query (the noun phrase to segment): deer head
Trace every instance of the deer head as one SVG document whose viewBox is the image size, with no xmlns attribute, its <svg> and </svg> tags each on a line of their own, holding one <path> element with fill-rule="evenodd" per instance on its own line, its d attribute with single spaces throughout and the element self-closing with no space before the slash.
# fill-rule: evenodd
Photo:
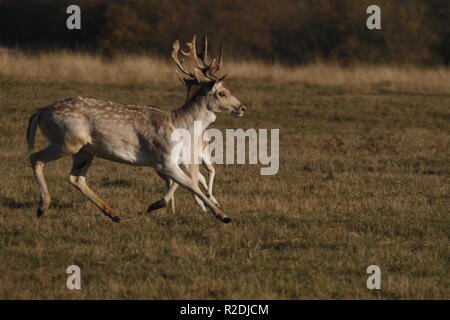
<svg viewBox="0 0 450 320">
<path fill-rule="evenodd" d="M 196 45 L 196 36 L 195 34 L 191 42 L 187 43 L 188 49 L 187 53 L 181 49 L 178 39 L 173 43 L 172 58 L 181 72 L 176 72 L 181 81 L 187 88 L 187 101 L 193 100 L 199 96 L 207 98 L 207 108 L 215 113 L 223 112 L 233 114 L 239 117 L 243 116 L 244 112 L 246 108 L 223 84 L 226 75 L 219 76 L 223 63 L 223 45 L 220 46 L 220 55 L 218 59 L 214 58 L 208 64 L 207 36 L 204 37 L 203 46 L 201 52 L 197 54 Z M 193 68 L 192 72 L 187 70 L 183 65 L 184 60 L 179 59 L 180 54 L 191 61 Z"/>
</svg>

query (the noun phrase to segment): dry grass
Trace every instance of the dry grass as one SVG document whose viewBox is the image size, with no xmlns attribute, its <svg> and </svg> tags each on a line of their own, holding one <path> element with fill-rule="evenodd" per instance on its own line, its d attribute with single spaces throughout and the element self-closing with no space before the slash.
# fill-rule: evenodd
<svg viewBox="0 0 450 320">
<path fill-rule="evenodd" d="M 215 193 L 234 223 L 226 225 L 201 212 L 189 195 L 181 189 L 177 194 L 179 211 L 176 215 L 163 211 L 150 215 L 142 215 L 148 205 L 159 198 L 165 186 L 151 169 L 130 167 L 101 160 L 95 160 L 88 177 L 91 186 L 122 214 L 123 223 L 115 225 L 67 183 L 71 160 L 66 158 L 49 164 L 46 168 L 46 175 L 53 198 L 52 210 L 43 218 L 37 219 L 35 212 L 39 197 L 26 157 L 24 136 L 28 118 L 34 109 L 62 97 L 81 95 L 123 102 L 175 106 L 183 101 L 184 91 L 176 82 L 164 84 L 160 78 L 136 68 L 138 82 L 128 83 L 132 75 L 122 75 L 117 68 L 111 78 L 98 78 L 86 69 L 84 78 L 65 82 L 71 74 L 62 74 L 63 64 L 44 75 L 37 73 L 39 58 L 28 58 L 31 64 L 5 67 L 4 60 L 0 80 L 0 108 L 2 116 L 0 170 L 0 299 L 105 298 L 176 299 L 192 298 L 271 299 L 363 298 L 370 299 L 450 299 L 449 272 L 450 96 L 448 92 L 425 93 L 374 86 L 355 88 L 347 86 L 318 86 L 292 82 L 281 83 L 260 78 L 263 71 L 251 81 L 234 77 L 237 65 L 229 66 L 231 75 L 228 85 L 249 107 L 245 118 L 219 117 L 215 128 L 280 128 L 280 172 L 274 176 L 259 176 L 259 166 L 217 166 Z M 72 292 L 66 288 L 66 267 L 72 264 L 80 265 L 82 272 L 82 290 Z M 382 290 L 372 292 L 366 288 L 366 267 L 372 264 L 378 264 L 382 271 Z M 173 69 L 166 66 L 156 68 L 148 65 L 160 75 Z M 108 72 L 100 60 L 96 60 L 98 68 Z M 69 69 L 79 65 L 76 61 L 65 66 Z M 41 137 L 38 148 L 45 144 Z M 338 75 L 327 75 L 338 80 Z M 25 74 L 18 74 L 21 67 Z"/>
<path fill-rule="evenodd" d="M 33 56 L 20 54 L 16 55 L 0 54 L 0 75 L 14 79 L 59 82 L 75 82 L 121 84 L 156 83 L 166 83 L 176 80 L 174 73 L 175 66 L 167 59 L 144 56 L 127 56 L 119 58 L 111 62 L 106 61 L 99 56 L 80 53 L 54 52 Z M 376 85 L 385 87 L 398 88 L 419 91 L 450 91 L 450 69 L 446 68 L 423 69 L 415 67 L 372 66 L 362 65 L 344 68 L 334 64 L 318 63 L 311 65 L 295 67 L 288 67 L 276 64 L 270 65 L 262 62 L 250 61 L 234 62 L 227 61 L 227 71 L 236 79 L 262 79 L 284 83 L 289 82 L 298 82 L 315 85 L 363 87 Z"/>
</svg>

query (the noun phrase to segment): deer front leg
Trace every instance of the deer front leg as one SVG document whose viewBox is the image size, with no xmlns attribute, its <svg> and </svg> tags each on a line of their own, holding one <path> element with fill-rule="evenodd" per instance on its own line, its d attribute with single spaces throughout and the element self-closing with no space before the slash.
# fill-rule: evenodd
<svg viewBox="0 0 450 320">
<path fill-rule="evenodd" d="M 174 191 L 169 201 L 170 203 L 171 212 L 174 213 L 176 213 L 175 200 Z M 172 186 L 172 185 L 177 184 L 174 181 L 169 178 L 168 177 L 167 188 L 168 192 Z"/>
<path fill-rule="evenodd" d="M 206 179 L 199 171 L 198 175 L 198 179 L 201 185 L 204 189 L 206 191 L 206 195 L 217 207 L 221 207 L 220 206 L 218 202 L 215 198 L 210 192 L 210 190 L 206 181 Z M 211 179 L 211 177 L 209 178 Z M 211 180 L 209 181 L 211 182 Z M 204 211 L 206 211 L 205 209 Z"/>
<path fill-rule="evenodd" d="M 209 197 L 213 202 L 216 206 L 220 207 L 220 205 L 213 195 L 212 192 L 213 188 L 213 184 L 215 176 L 215 169 L 210 162 L 206 161 L 203 162 L 205 163 L 203 163 L 207 170 L 209 174 L 209 179 L 207 188 Z M 206 184 L 206 180 L 205 178 L 205 182 Z"/>
<path fill-rule="evenodd" d="M 185 174 L 178 164 L 171 162 L 167 162 L 159 172 L 168 176 L 177 183 L 190 190 L 193 194 L 197 195 L 210 210 L 213 215 L 220 220 L 225 223 L 231 222 L 231 219 L 219 208 L 213 204 L 211 200 L 206 197 L 200 189 L 198 185 L 188 176 Z"/>
<path fill-rule="evenodd" d="M 211 161 L 210 154 L 204 150 L 203 154 L 202 155 L 203 160 L 203 164 L 207 170 L 209 175 L 209 179 L 207 188 L 208 192 L 208 196 L 213 202 L 216 206 L 220 207 L 219 203 L 218 202 L 213 195 L 213 183 L 215 176 L 215 169 Z M 205 144 L 204 149 L 207 148 L 207 144 L 206 146 Z M 205 178 L 205 182 L 206 184 L 206 180 Z"/>
<path fill-rule="evenodd" d="M 190 177 L 195 185 L 198 185 L 199 181 L 201 181 L 201 176 L 200 178 L 201 173 L 199 171 L 199 165 L 197 164 L 191 164 L 186 166 Z M 194 198 L 197 203 L 204 212 L 207 212 L 207 210 L 203 202 L 198 196 L 194 194 Z"/>
</svg>

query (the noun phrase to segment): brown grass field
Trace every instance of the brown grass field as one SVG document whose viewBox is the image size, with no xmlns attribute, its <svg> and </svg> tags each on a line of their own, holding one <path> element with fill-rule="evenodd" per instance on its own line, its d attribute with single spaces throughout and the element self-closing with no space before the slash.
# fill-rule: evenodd
<svg viewBox="0 0 450 320">
<path fill-rule="evenodd" d="M 324 64 L 294 68 L 251 63 L 229 63 L 227 85 L 248 107 L 245 117 L 220 116 L 214 126 L 218 128 L 280 128 L 280 170 L 276 176 L 260 176 L 258 165 L 217 165 L 215 195 L 234 222 L 227 225 L 202 212 L 185 190 L 177 191 L 177 214 L 165 209 L 152 214 L 144 214 L 148 205 L 161 197 L 165 185 L 151 168 L 133 167 L 96 159 L 87 176 L 91 187 L 121 213 L 123 223 L 114 224 L 68 183 L 70 157 L 46 165 L 46 176 L 53 199 L 52 209 L 42 219 L 35 216 L 39 193 L 27 161 L 25 134 L 28 119 L 35 109 L 61 98 L 79 95 L 135 104 L 155 104 L 169 109 L 181 105 L 185 90 L 175 79 L 172 66 L 166 62 L 144 57 L 128 58 L 109 63 L 94 57 L 66 54 L 14 57 L 0 56 L 1 163 L 0 174 L 0 299 L 449 299 L 450 155 L 450 70 L 358 66 L 346 69 Z M 81 266 L 82 290 L 68 290 L 66 268 L 73 264 Z M 381 266 L 381 290 L 368 290 L 366 267 L 373 264 Z M 46 141 L 39 135 L 37 149 L 42 148 Z"/>
</svg>

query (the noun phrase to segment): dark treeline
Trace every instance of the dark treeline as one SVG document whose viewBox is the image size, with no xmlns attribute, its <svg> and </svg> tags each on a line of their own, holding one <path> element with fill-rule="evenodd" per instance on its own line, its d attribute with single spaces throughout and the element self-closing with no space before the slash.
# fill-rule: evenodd
<svg viewBox="0 0 450 320">
<path fill-rule="evenodd" d="M 147 53 L 167 55 L 172 42 L 176 37 L 187 41 L 195 32 L 199 35 L 208 34 L 214 45 L 220 41 L 224 43 L 228 55 L 243 58 L 255 58 L 293 64 L 310 62 L 316 59 L 341 62 L 398 63 L 433 65 L 450 63 L 450 1 L 446 0 L 314 0 L 124 0 L 120 1 L 88 0 L 0 0 L 0 45 L 25 50 L 71 49 L 102 53 L 108 56 L 124 53 Z M 71 4 L 80 5 L 82 13 L 82 30 L 72 31 L 66 29 L 66 7 Z M 366 7 L 374 2 L 381 7 L 382 29 L 370 31 L 366 27 Z"/>
</svg>

